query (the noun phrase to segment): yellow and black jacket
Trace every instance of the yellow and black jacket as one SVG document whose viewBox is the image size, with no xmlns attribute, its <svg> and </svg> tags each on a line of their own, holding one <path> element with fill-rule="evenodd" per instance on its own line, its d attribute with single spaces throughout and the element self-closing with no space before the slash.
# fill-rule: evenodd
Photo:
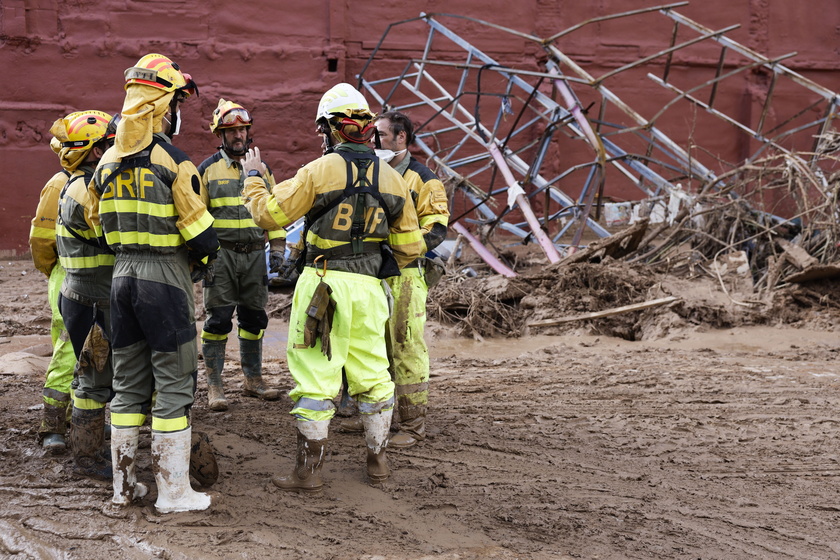
<svg viewBox="0 0 840 560">
<path fill-rule="evenodd" d="M 412 198 L 417 212 L 420 226 L 427 244 L 426 250 L 434 249 L 445 237 L 450 215 L 446 191 L 444 186 L 435 173 L 426 166 L 409 155 L 401 164 L 407 164 L 403 170 L 401 165 L 394 166 L 396 170 L 401 173 L 411 191 Z"/>
<path fill-rule="evenodd" d="M 269 196 L 260 178 L 250 177 L 246 179 L 243 198 L 257 225 L 266 229 L 288 225 L 304 215 L 320 217 L 310 223 L 305 240 L 309 259 L 320 254 L 326 255 L 330 268 L 376 276 L 381 263 L 380 244 L 387 241 L 400 268 L 411 262 L 424 252 L 424 244 L 414 205 L 407 202 L 411 196 L 405 181 L 395 170 L 375 156 L 371 148 L 340 143 L 335 152 L 321 157 L 302 167 L 294 177 L 276 185 Z M 371 161 L 365 173 L 368 185 L 375 185 L 376 194 L 358 192 L 358 166 L 352 162 L 359 158 Z M 352 247 L 354 241 L 362 241 L 361 246 Z"/>
<path fill-rule="evenodd" d="M 264 240 L 264 229 L 258 226 L 242 204 L 241 195 L 245 177 L 240 163 L 230 158 L 222 149 L 208 158 L 197 167 L 204 188 L 202 194 L 205 203 L 214 219 L 213 225 L 220 241 L 246 245 Z M 276 225 L 276 229 L 267 231 L 269 240 L 286 238 L 286 230 Z M 266 163 L 266 174 L 262 177 L 269 192 L 275 184 L 274 177 Z"/>
<path fill-rule="evenodd" d="M 101 246 L 94 227 L 88 220 L 91 204 L 88 186 L 94 172 L 94 167 L 84 166 L 76 169 L 61 191 L 58 207 L 58 222 L 56 228 L 56 241 L 59 259 L 67 274 L 62 291 L 66 297 L 81 296 L 108 305 L 114 261 L 114 254 L 106 248 Z M 69 294 L 67 290 L 71 290 L 76 294 Z"/>
<path fill-rule="evenodd" d="M 107 150 L 100 162 L 89 188 L 92 202 L 90 222 L 100 229 L 109 247 L 118 254 L 125 252 L 144 252 L 173 254 L 186 244 L 193 259 L 201 259 L 218 251 L 218 239 L 212 227 L 213 220 L 200 195 L 202 188 L 197 170 L 185 153 L 170 144 L 166 136 L 156 133 L 151 144 L 141 151 L 117 161 L 115 148 Z"/>
<path fill-rule="evenodd" d="M 69 171 L 63 170 L 58 172 L 46 183 L 41 192 L 35 215 L 32 220 L 29 238 L 29 243 L 34 266 L 40 271 L 49 277 L 58 259 L 56 244 L 56 222 L 58 210 L 58 203 L 61 190 L 70 176 Z"/>
</svg>

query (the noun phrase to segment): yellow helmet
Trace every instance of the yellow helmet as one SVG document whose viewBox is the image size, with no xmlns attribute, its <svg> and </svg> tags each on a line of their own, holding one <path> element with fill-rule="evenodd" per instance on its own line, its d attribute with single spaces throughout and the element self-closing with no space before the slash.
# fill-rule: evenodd
<svg viewBox="0 0 840 560">
<path fill-rule="evenodd" d="M 106 112 L 92 110 L 71 113 L 59 121 L 63 123 L 63 135 L 60 130 L 58 136 L 62 146 L 71 150 L 82 150 L 91 147 L 98 142 L 106 138 L 109 121 L 113 118 Z"/>
<path fill-rule="evenodd" d="M 218 134 L 221 129 L 240 127 L 242 126 L 249 127 L 253 124 L 253 120 L 250 114 L 244 107 L 239 104 L 220 98 L 217 108 L 214 110 L 210 127 L 211 132 Z"/>
<path fill-rule="evenodd" d="M 347 83 L 339 83 L 323 94 L 320 101 L 316 118 L 316 122 L 323 118 L 329 120 L 337 117 L 358 118 L 366 120 L 375 118 L 375 114 L 371 112 L 368 103 L 361 93 L 351 85 Z"/>
<path fill-rule="evenodd" d="M 198 93 L 198 89 L 190 75 L 182 72 L 179 66 L 166 56 L 160 54 L 152 53 L 142 57 L 135 66 L 125 70 L 126 87 L 132 84 L 142 84 L 161 89 L 167 92 L 181 91 L 187 96 Z"/>
</svg>

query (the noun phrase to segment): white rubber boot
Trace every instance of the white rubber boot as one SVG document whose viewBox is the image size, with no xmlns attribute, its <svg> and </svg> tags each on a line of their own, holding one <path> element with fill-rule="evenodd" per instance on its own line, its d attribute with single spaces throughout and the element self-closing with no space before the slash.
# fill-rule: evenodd
<svg viewBox="0 0 840 560">
<path fill-rule="evenodd" d="M 113 484 L 114 494 L 111 503 L 121 506 L 129 505 L 133 500 L 141 498 L 147 494 L 148 490 L 146 485 L 136 481 L 135 466 L 135 457 L 138 445 L 140 427 L 133 427 L 121 428 L 112 426 L 111 433 L 111 454 L 113 463 Z"/>
<path fill-rule="evenodd" d="M 159 513 L 166 513 L 205 510 L 211 506 L 211 497 L 207 494 L 194 491 L 190 485 L 189 468 L 191 445 L 191 427 L 181 431 L 169 433 L 153 432 L 152 437 L 152 455 L 155 480 L 157 485 L 158 495 L 155 507 Z"/>
</svg>

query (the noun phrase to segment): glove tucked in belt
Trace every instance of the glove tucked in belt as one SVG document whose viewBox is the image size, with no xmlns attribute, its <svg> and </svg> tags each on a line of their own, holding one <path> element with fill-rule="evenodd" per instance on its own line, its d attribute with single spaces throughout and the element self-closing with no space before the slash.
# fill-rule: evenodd
<svg viewBox="0 0 840 560">
<path fill-rule="evenodd" d="M 331 300 L 332 289 L 323 279 L 327 271 L 327 260 L 323 259 L 322 270 L 316 272 L 320 280 L 314 291 L 311 299 L 307 307 L 307 316 L 304 327 L 304 344 L 308 347 L 314 347 L 319 337 L 321 340 L 322 352 L 330 361 L 332 356 L 330 340 L 331 327 L 336 307 L 335 301 Z M 324 257 L 320 256 L 315 259 L 316 264 Z"/>
</svg>

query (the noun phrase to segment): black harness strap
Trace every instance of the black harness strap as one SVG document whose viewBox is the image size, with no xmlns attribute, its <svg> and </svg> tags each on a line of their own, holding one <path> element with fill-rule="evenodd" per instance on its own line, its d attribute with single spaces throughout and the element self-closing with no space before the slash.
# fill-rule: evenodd
<svg viewBox="0 0 840 560">
<path fill-rule="evenodd" d="M 365 196 L 370 194 L 384 211 L 389 227 L 392 222 L 392 215 L 384 199 L 379 191 L 378 179 L 381 160 L 377 157 L 368 154 L 337 150 L 336 153 L 342 156 L 346 163 L 346 185 L 341 195 L 335 198 L 317 212 L 306 214 L 301 238 L 304 247 L 297 265 L 300 272 L 306 261 L 306 236 L 311 226 L 343 201 L 354 195 L 358 195 L 354 209 L 354 216 L 351 228 L 351 251 L 341 247 L 319 253 L 328 257 L 336 255 L 344 256 L 363 253 L 367 249 L 372 249 L 374 244 L 365 242 Z M 373 182 L 367 180 L 367 171 L 373 163 Z M 353 179 L 353 165 L 357 168 L 357 179 Z"/>
</svg>

